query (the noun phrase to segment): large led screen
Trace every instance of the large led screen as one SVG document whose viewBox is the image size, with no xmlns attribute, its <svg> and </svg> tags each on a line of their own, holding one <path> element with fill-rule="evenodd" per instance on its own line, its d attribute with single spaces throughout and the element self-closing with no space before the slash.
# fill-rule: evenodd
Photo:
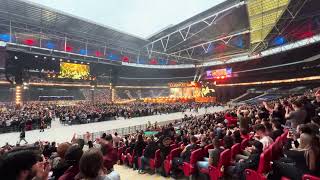
<svg viewBox="0 0 320 180">
<path fill-rule="evenodd" d="M 88 78 L 90 75 L 90 69 L 89 65 L 82 64 L 78 64 L 72 63 L 61 62 L 60 65 L 60 73 L 58 77 L 60 78 L 75 79 L 77 80 L 84 79 Z"/>
<path fill-rule="evenodd" d="M 207 79 L 212 79 L 222 77 L 231 77 L 232 73 L 232 68 L 226 68 L 222 69 L 212 70 L 206 71 L 207 78 L 206 76 Z"/>
</svg>

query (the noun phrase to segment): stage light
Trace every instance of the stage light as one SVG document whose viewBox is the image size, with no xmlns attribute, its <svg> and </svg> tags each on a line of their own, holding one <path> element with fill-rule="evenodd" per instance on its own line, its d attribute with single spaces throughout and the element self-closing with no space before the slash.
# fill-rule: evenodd
<svg viewBox="0 0 320 180">
<path fill-rule="evenodd" d="M 17 85 L 16 87 L 15 96 L 15 101 L 16 105 L 21 105 L 22 101 L 21 103 L 22 99 L 21 87 L 22 89 L 21 85 Z"/>
<path fill-rule="evenodd" d="M 154 58 L 150 60 L 149 63 L 149 64 L 154 65 L 158 64 L 157 59 Z"/>
<path fill-rule="evenodd" d="M 54 49 L 55 48 L 55 44 L 51 42 L 47 42 L 46 47 L 49 49 Z"/>
<path fill-rule="evenodd" d="M 82 55 L 87 55 L 88 53 L 88 51 L 84 49 L 82 49 L 78 52 Z"/>
<path fill-rule="evenodd" d="M 225 76 L 221 76 L 221 79 L 225 79 Z"/>
<path fill-rule="evenodd" d="M 72 52 L 73 50 L 74 49 L 70 46 L 66 46 L 65 49 L 66 52 Z"/>
<path fill-rule="evenodd" d="M 286 44 L 285 43 L 286 41 L 284 37 L 282 36 L 277 36 L 274 40 L 273 44 L 274 42 L 274 44 L 279 46 L 280 45 Z"/>
<path fill-rule="evenodd" d="M 24 39 L 24 44 L 31 46 L 35 44 L 35 40 L 31 39 L 26 39 L 25 41 Z"/>
<path fill-rule="evenodd" d="M 95 51 L 95 56 L 100 57 L 102 56 L 102 53 L 99 51 Z"/>
<path fill-rule="evenodd" d="M 113 61 L 119 61 L 120 59 L 120 57 L 116 54 L 110 53 L 107 57 L 107 59 L 109 59 Z"/>
<path fill-rule="evenodd" d="M 55 60 L 55 58 L 52 58 L 52 60 Z"/>
<path fill-rule="evenodd" d="M 123 62 L 129 62 L 129 57 L 127 56 L 123 56 L 122 59 Z"/>
<path fill-rule="evenodd" d="M 60 62 L 64 61 L 62 60 L 64 59 L 60 59 Z"/>
<path fill-rule="evenodd" d="M 239 48 L 244 48 L 244 44 L 242 35 L 240 35 L 238 36 L 232 40 L 231 41 L 230 43 L 235 46 Z"/>
<path fill-rule="evenodd" d="M 47 59 L 47 57 L 44 57 L 44 59 Z"/>
<path fill-rule="evenodd" d="M 11 38 L 12 37 L 8 34 L 0 34 L 0 40 L 5 42 L 9 42 Z"/>
<path fill-rule="evenodd" d="M 18 60 L 18 57 L 16 56 L 13 57 L 15 58 L 13 59 Z"/>
</svg>

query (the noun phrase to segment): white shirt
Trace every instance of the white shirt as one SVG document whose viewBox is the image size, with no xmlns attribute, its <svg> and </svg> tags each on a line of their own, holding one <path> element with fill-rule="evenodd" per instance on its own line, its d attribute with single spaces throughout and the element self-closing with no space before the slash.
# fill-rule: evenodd
<svg viewBox="0 0 320 180">
<path fill-rule="evenodd" d="M 263 150 L 264 150 L 270 146 L 273 142 L 273 139 L 272 138 L 268 136 L 265 136 L 259 140 L 263 145 Z"/>
</svg>

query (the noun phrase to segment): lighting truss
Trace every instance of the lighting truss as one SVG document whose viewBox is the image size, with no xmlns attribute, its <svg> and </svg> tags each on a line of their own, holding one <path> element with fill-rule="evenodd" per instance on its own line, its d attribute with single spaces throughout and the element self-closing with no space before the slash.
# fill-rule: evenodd
<svg viewBox="0 0 320 180">
<path fill-rule="evenodd" d="M 249 33 L 251 32 L 248 30 L 245 30 L 225 36 L 221 38 L 219 38 L 203 43 L 195 45 L 191 47 L 174 52 L 169 55 L 174 55 L 179 54 L 183 52 L 186 52 L 189 57 L 191 58 L 196 47 L 197 48 L 202 48 L 205 53 L 209 53 L 208 52 L 210 48 L 213 43 L 221 41 L 225 44 L 228 44 L 232 38 Z"/>
<path fill-rule="evenodd" d="M 179 58 L 184 58 L 195 61 L 202 61 L 199 59 L 195 59 L 190 56 L 192 56 L 192 52 L 190 51 L 186 52 L 189 54 L 188 57 L 183 56 L 182 57 L 180 52 L 172 53 L 167 53 L 173 48 L 181 44 L 186 41 L 195 36 L 209 27 L 213 25 L 227 12 L 235 8 L 237 8 L 243 5 L 245 5 L 245 1 L 241 1 L 231 6 L 213 14 L 185 26 L 176 30 L 157 39 L 153 40 L 144 46 L 142 49 L 147 51 L 148 56 L 150 57 L 155 53 L 161 53 L 165 55 L 171 56 Z M 173 37 L 180 37 L 178 41 L 175 41 L 174 45 L 169 46 L 169 42 L 172 38 Z M 160 46 L 161 48 L 160 52 L 154 49 L 155 45 Z M 203 28 L 197 29 L 196 29 L 200 24 L 204 27 Z M 209 44 L 210 42 L 206 43 Z M 200 46 L 203 44 L 199 45 Z"/>
</svg>

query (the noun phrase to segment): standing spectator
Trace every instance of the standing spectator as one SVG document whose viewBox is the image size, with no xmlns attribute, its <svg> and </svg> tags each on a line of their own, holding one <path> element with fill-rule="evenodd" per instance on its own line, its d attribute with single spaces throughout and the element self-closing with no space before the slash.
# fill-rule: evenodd
<svg viewBox="0 0 320 180">
<path fill-rule="evenodd" d="M 134 169 L 137 169 L 138 167 L 138 157 L 141 157 L 143 153 L 143 149 L 145 148 L 146 144 L 143 139 L 143 138 L 142 134 L 139 134 L 137 140 L 136 144 L 135 142 L 134 152 L 135 150 L 134 159 Z"/>
<path fill-rule="evenodd" d="M 113 138 L 112 136 L 113 140 L 113 145 L 116 149 L 118 147 L 121 140 L 121 137 L 119 137 L 117 132 L 115 132 Z"/>
<path fill-rule="evenodd" d="M 65 155 L 67 151 L 71 145 L 72 144 L 66 143 L 62 143 L 61 145 L 60 143 L 57 149 L 58 157 L 53 160 L 52 170 L 53 172 L 52 177 L 56 180 L 58 180 L 61 175 L 68 169 L 70 165 L 69 164 L 65 162 Z"/>
<path fill-rule="evenodd" d="M 239 120 L 239 127 L 242 129 L 248 130 L 246 131 L 249 132 L 249 123 L 250 125 L 249 111 L 244 109 L 244 107 L 242 106 L 240 106 L 237 111 L 237 116 Z"/>
<path fill-rule="evenodd" d="M 60 176 L 59 180 L 75 180 L 76 175 L 78 174 L 80 170 L 79 169 L 79 162 L 81 157 L 83 153 L 83 152 L 79 145 L 72 145 L 67 151 L 64 158 L 66 163 L 70 166 L 64 173 L 62 176 Z"/>
<path fill-rule="evenodd" d="M 103 156 L 101 152 L 97 149 L 92 148 L 90 149 L 84 153 L 80 160 L 79 166 L 80 172 L 79 179 L 83 179 L 84 180 L 88 179 L 99 180 L 120 180 L 120 178 L 119 174 L 114 171 L 113 171 L 109 173 L 105 172 L 105 170 L 103 164 Z"/>
<path fill-rule="evenodd" d="M 22 129 L 21 133 L 20 134 L 20 139 L 18 143 L 19 144 L 22 142 L 20 141 L 24 141 L 26 145 L 28 143 L 25 138 L 25 129 Z"/>
<path fill-rule="evenodd" d="M 307 112 L 303 109 L 303 103 L 302 105 L 301 101 L 295 100 L 296 101 L 292 102 L 292 108 L 289 107 L 291 106 L 287 106 L 285 107 L 286 111 L 285 118 L 287 119 L 287 123 L 293 128 L 298 128 L 296 127 L 300 124 L 304 124 L 307 116 Z"/>
<path fill-rule="evenodd" d="M 283 133 L 283 132 L 280 122 L 277 120 L 273 120 L 271 121 L 272 127 L 272 131 L 270 135 L 270 136 L 273 140 L 274 141 L 275 141 L 277 137 L 281 136 Z"/>
</svg>

